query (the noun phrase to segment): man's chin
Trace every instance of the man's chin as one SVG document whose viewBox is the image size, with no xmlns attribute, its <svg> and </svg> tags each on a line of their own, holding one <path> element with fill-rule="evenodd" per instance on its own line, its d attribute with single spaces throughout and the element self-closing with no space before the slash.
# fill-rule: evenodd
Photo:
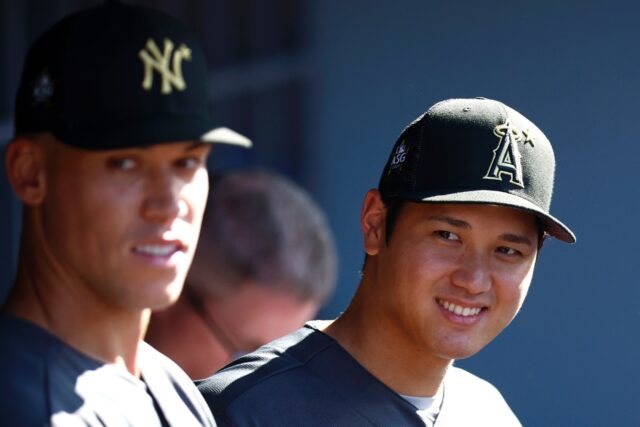
<svg viewBox="0 0 640 427">
<path fill-rule="evenodd" d="M 451 347 L 444 349 L 440 352 L 441 357 L 445 359 L 452 360 L 463 360 L 471 357 L 475 355 L 481 351 L 484 346 L 476 346 L 467 345 L 463 346 L 459 346 Z"/>
<path fill-rule="evenodd" d="M 183 280 L 177 280 L 167 284 L 158 285 L 153 295 L 147 298 L 147 307 L 154 311 L 157 311 L 165 309 L 174 304 L 178 299 L 183 287 Z"/>
</svg>

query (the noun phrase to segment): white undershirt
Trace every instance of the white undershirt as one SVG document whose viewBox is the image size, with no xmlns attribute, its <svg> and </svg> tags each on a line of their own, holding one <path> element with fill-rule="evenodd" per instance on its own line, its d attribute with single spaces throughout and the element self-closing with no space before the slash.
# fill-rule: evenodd
<svg viewBox="0 0 640 427">
<path fill-rule="evenodd" d="M 444 387 L 440 387 L 437 393 L 432 397 L 423 397 L 402 395 L 399 395 L 416 408 L 416 412 L 425 423 L 426 427 L 432 427 L 440 411 L 443 399 L 444 391 L 443 392 Z"/>
</svg>

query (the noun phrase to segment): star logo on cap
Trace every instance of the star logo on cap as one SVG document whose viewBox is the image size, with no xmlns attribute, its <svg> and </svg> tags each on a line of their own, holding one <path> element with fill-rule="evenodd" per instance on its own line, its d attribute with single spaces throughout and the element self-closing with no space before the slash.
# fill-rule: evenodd
<svg viewBox="0 0 640 427">
<path fill-rule="evenodd" d="M 524 145 L 529 144 L 532 146 L 530 147 L 535 147 L 535 143 L 534 145 L 535 140 L 531 133 L 529 129 L 521 131 L 524 139 L 523 144 Z"/>
</svg>

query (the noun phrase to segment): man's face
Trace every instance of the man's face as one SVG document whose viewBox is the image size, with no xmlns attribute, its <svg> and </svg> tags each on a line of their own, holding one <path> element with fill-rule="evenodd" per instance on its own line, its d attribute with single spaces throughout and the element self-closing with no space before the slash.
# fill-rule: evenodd
<svg viewBox="0 0 640 427">
<path fill-rule="evenodd" d="M 406 203 L 399 214 L 392 234 L 387 246 L 383 232 L 380 243 L 368 254 L 377 255 L 376 272 L 378 290 L 373 291 L 375 304 L 383 326 L 388 334 L 408 349 L 443 359 L 456 359 L 471 356 L 496 337 L 512 320 L 523 303 L 531 281 L 537 254 L 538 233 L 534 215 L 518 210 L 499 206 L 461 204 L 428 204 Z"/>
<path fill-rule="evenodd" d="M 210 147 L 199 143 L 183 142 L 156 145 L 149 148 L 106 151 L 89 151 L 72 148 L 55 141 L 48 141 L 46 153 L 46 194 L 42 207 L 43 236 L 50 250 L 50 258 L 61 280 L 77 286 L 78 292 L 107 306 L 122 309 L 162 308 L 176 300 L 180 292 L 196 246 L 208 190 L 208 179 L 205 163 Z"/>
</svg>

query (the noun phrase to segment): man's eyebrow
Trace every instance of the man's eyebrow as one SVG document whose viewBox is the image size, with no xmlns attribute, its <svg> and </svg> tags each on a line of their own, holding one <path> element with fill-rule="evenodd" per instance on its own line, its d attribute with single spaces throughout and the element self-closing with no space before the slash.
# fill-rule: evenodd
<svg viewBox="0 0 640 427">
<path fill-rule="evenodd" d="M 508 242 L 520 244 L 524 244 L 529 246 L 533 246 L 533 244 L 532 240 L 528 237 L 523 235 L 519 235 L 510 233 L 505 233 L 500 236 L 501 239 Z"/>
<path fill-rule="evenodd" d="M 435 215 L 428 217 L 428 221 L 434 221 L 443 222 L 455 227 L 465 229 L 472 229 L 471 225 L 466 221 L 455 218 L 445 215 Z M 534 246 L 532 240 L 528 237 L 523 235 L 511 233 L 506 233 L 499 235 L 500 239 L 510 243 L 523 244 L 530 246 Z"/>
<path fill-rule="evenodd" d="M 201 141 L 193 141 L 190 145 L 186 146 L 185 151 L 197 150 L 198 149 L 205 147 L 209 147 L 213 144 L 203 142 Z"/>
<path fill-rule="evenodd" d="M 472 227 L 468 222 L 448 216 L 444 215 L 434 215 L 427 218 L 430 221 L 435 221 L 444 222 L 450 225 L 458 228 L 469 229 Z"/>
</svg>

